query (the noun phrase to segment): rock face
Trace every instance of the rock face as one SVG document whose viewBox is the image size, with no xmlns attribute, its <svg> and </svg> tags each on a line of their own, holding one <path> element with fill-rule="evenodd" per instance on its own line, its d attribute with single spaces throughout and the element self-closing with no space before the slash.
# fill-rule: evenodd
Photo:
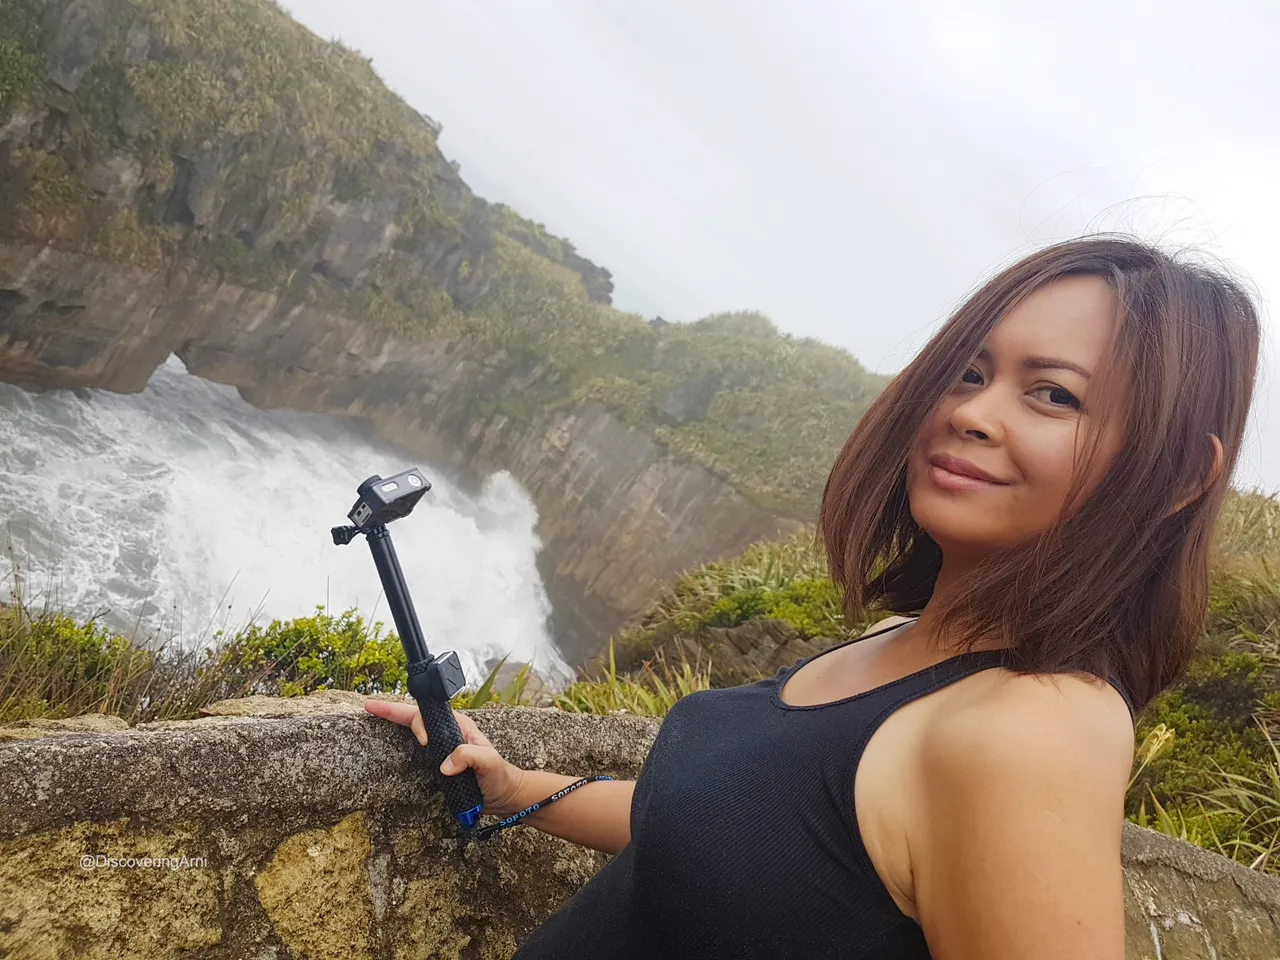
<svg viewBox="0 0 1280 960">
<path fill-rule="evenodd" d="M 529 403 L 529 397 L 568 396 L 570 378 L 547 362 L 553 348 L 529 341 L 533 313 L 566 327 L 611 300 L 611 275 L 541 227 L 474 195 L 437 148 L 439 127 L 391 94 L 359 55 L 311 35 L 270 2 L 241 0 L 211 6 L 198 0 L 44 0 L 11 4 L 0 27 L 0 51 L 23 47 L 43 75 L 20 96 L 0 90 L 0 378 L 32 390 L 85 387 L 137 392 L 169 354 L 177 354 L 193 374 L 237 387 L 250 403 L 362 418 L 371 431 L 468 482 L 503 468 L 515 475 L 536 500 L 543 549 L 539 563 L 556 611 L 555 638 L 570 661 L 581 660 L 656 594 L 660 580 L 799 526 L 755 505 L 712 471 L 671 455 L 665 445 L 597 405 Z M 719 380 L 695 383 L 665 401 L 663 417 L 680 423 L 707 411 Z M 506 332 L 483 341 L 472 311 L 495 300 L 486 316 Z M 395 336 L 396 324 L 419 324 L 419 337 Z"/>
<path fill-rule="evenodd" d="M 273 720 L 245 715 L 148 724 L 126 731 L 97 734 L 64 730 L 41 739 L 0 744 L 0 955 L 21 960 L 49 957 L 224 958 L 289 956 L 385 959 L 413 956 L 481 960 L 504 958 L 603 864 L 604 856 L 521 827 L 505 832 L 486 845 L 460 846 L 408 730 L 363 714 L 354 702 L 336 699 L 312 715 Z M 1280 882 L 1179 841 L 1126 824 L 1124 836 L 1126 955 L 1130 960 L 1270 960 L 1280 953 Z M 658 725 L 641 718 L 581 716 L 549 709 L 501 708 L 471 713 L 500 751 L 519 766 L 636 777 Z M 275 718 L 285 711 L 267 701 L 246 710 Z"/>
<path fill-rule="evenodd" d="M 619 671 L 636 671 L 656 655 L 670 662 L 684 659 L 693 664 L 709 668 L 711 687 L 719 688 L 748 683 L 773 675 L 781 668 L 790 666 L 800 659 L 818 654 L 836 642 L 828 638 L 804 638 L 786 621 L 764 617 L 756 617 L 734 627 L 707 627 L 693 635 L 676 635 L 658 639 L 652 647 L 633 647 L 623 644 L 615 652 L 615 665 Z M 598 672 L 607 666 L 607 657 L 601 655 L 590 664 L 588 672 Z"/>
<path fill-rule="evenodd" d="M 549 373 L 464 340 L 406 341 L 335 313 L 232 285 L 199 271 L 176 268 L 167 274 L 116 265 L 45 247 L 0 243 L 0 377 L 30 389 L 93 387 L 136 393 L 172 352 L 196 375 L 237 387 L 246 400 L 260 407 L 285 407 L 359 418 L 377 435 L 470 483 L 496 470 L 509 470 L 530 493 L 539 511 L 540 565 L 555 609 L 555 640 L 570 662 L 583 660 L 656 595 L 662 581 L 709 559 L 738 553 L 756 540 L 785 536 L 802 526 L 758 507 L 704 467 L 674 458 L 661 443 L 592 402 L 522 420 L 502 413 L 502 405 L 536 388 Z"/>
<path fill-rule="evenodd" d="M 781 668 L 791 666 L 796 660 L 818 654 L 832 644 L 825 638 L 806 639 L 799 636 L 794 628 L 784 621 L 758 617 L 736 627 L 724 628 L 709 627 L 702 643 L 687 642 L 694 659 L 703 658 L 710 662 L 712 684 L 718 687 L 732 686 L 775 674 Z"/>
</svg>

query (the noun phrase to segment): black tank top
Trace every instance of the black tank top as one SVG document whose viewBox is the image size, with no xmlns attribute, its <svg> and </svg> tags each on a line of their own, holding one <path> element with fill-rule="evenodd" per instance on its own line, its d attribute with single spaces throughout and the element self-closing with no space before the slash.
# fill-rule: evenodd
<svg viewBox="0 0 1280 960">
<path fill-rule="evenodd" d="M 903 625 L 896 623 L 799 661 L 770 678 L 749 685 L 697 692 L 679 700 L 665 718 L 637 780 L 631 810 L 631 842 L 523 944 L 512 960 L 544 960 L 574 957 L 583 960 L 641 960 L 783 958 L 814 960 L 928 960 L 930 955 L 920 926 L 900 911 L 876 873 L 862 841 L 854 813 L 854 771 L 871 736 L 895 709 L 971 674 L 1003 663 L 1002 650 L 966 652 L 862 694 L 815 706 L 788 706 L 780 697 L 787 679 L 816 656 Z"/>
</svg>

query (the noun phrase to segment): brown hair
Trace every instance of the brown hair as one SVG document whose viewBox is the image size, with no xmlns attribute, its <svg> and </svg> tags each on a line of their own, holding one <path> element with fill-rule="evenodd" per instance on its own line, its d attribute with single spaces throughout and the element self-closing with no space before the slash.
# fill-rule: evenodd
<svg viewBox="0 0 1280 960">
<path fill-rule="evenodd" d="M 872 607 L 902 613 L 920 610 L 931 598 L 941 564 L 941 550 L 910 514 L 906 473 L 913 443 L 929 415 L 952 388 L 1003 315 L 1034 290 L 1061 277 L 1080 274 L 1101 277 L 1115 290 L 1121 306 L 1112 355 L 1104 362 L 1103 385 L 1120 375 L 1129 379 L 1125 409 L 1106 404 L 1080 464 L 1095 454 L 1098 434 L 1111 416 L 1123 419 L 1123 448 L 1095 489 L 1081 502 L 1084 467 L 1078 470 L 1070 508 L 1052 529 L 1017 546 L 991 553 L 968 572 L 937 623 L 960 649 L 997 638 L 1010 649 L 1010 668 L 1029 673 L 1085 672 L 1119 681 L 1138 709 L 1179 676 L 1193 654 L 1207 605 L 1209 541 L 1239 453 L 1255 380 L 1260 334 L 1257 309 L 1243 286 L 1228 275 L 1123 236 L 1101 235 L 1064 242 L 1042 249 L 998 273 L 971 296 L 873 403 L 845 444 L 826 482 L 818 524 L 832 578 L 844 591 L 845 615 L 852 623 Z M 1210 432 L 1223 444 L 1223 471 L 1206 487 L 1213 455 Z"/>
</svg>

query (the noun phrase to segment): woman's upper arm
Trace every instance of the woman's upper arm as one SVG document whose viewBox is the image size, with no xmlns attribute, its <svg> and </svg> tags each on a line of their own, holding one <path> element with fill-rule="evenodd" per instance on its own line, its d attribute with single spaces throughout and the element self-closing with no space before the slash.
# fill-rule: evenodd
<svg viewBox="0 0 1280 960">
<path fill-rule="evenodd" d="M 997 956 L 1006 960 L 1124 960 L 1123 881 L 1120 856 L 1124 795 L 1133 755 L 1133 739 L 1127 711 L 1120 699 L 1074 678 L 1064 678 L 1060 687 L 1029 676 L 1012 677 L 990 701 L 969 707 L 939 724 L 926 738 L 922 754 L 925 788 L 909 841 L 915 904 L 934 960 L 978 960 Z"/>
</svg>

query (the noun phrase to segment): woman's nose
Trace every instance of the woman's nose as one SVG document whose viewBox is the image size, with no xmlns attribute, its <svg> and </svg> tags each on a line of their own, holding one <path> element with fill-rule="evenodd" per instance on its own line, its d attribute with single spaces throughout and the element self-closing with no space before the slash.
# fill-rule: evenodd
<svg viewBox="0 0 1280 960">
<path fill-rule="evenodd" d="M 952 428 L 959 434 L 983 440 L 1001 440 L 1004 434 L 1003 420 L 1000 410 L 1001 400 L 996 390 L 988 388 L 970 396 L 957 405 L 951 412 L 950 421 Z"/>
</svg>

